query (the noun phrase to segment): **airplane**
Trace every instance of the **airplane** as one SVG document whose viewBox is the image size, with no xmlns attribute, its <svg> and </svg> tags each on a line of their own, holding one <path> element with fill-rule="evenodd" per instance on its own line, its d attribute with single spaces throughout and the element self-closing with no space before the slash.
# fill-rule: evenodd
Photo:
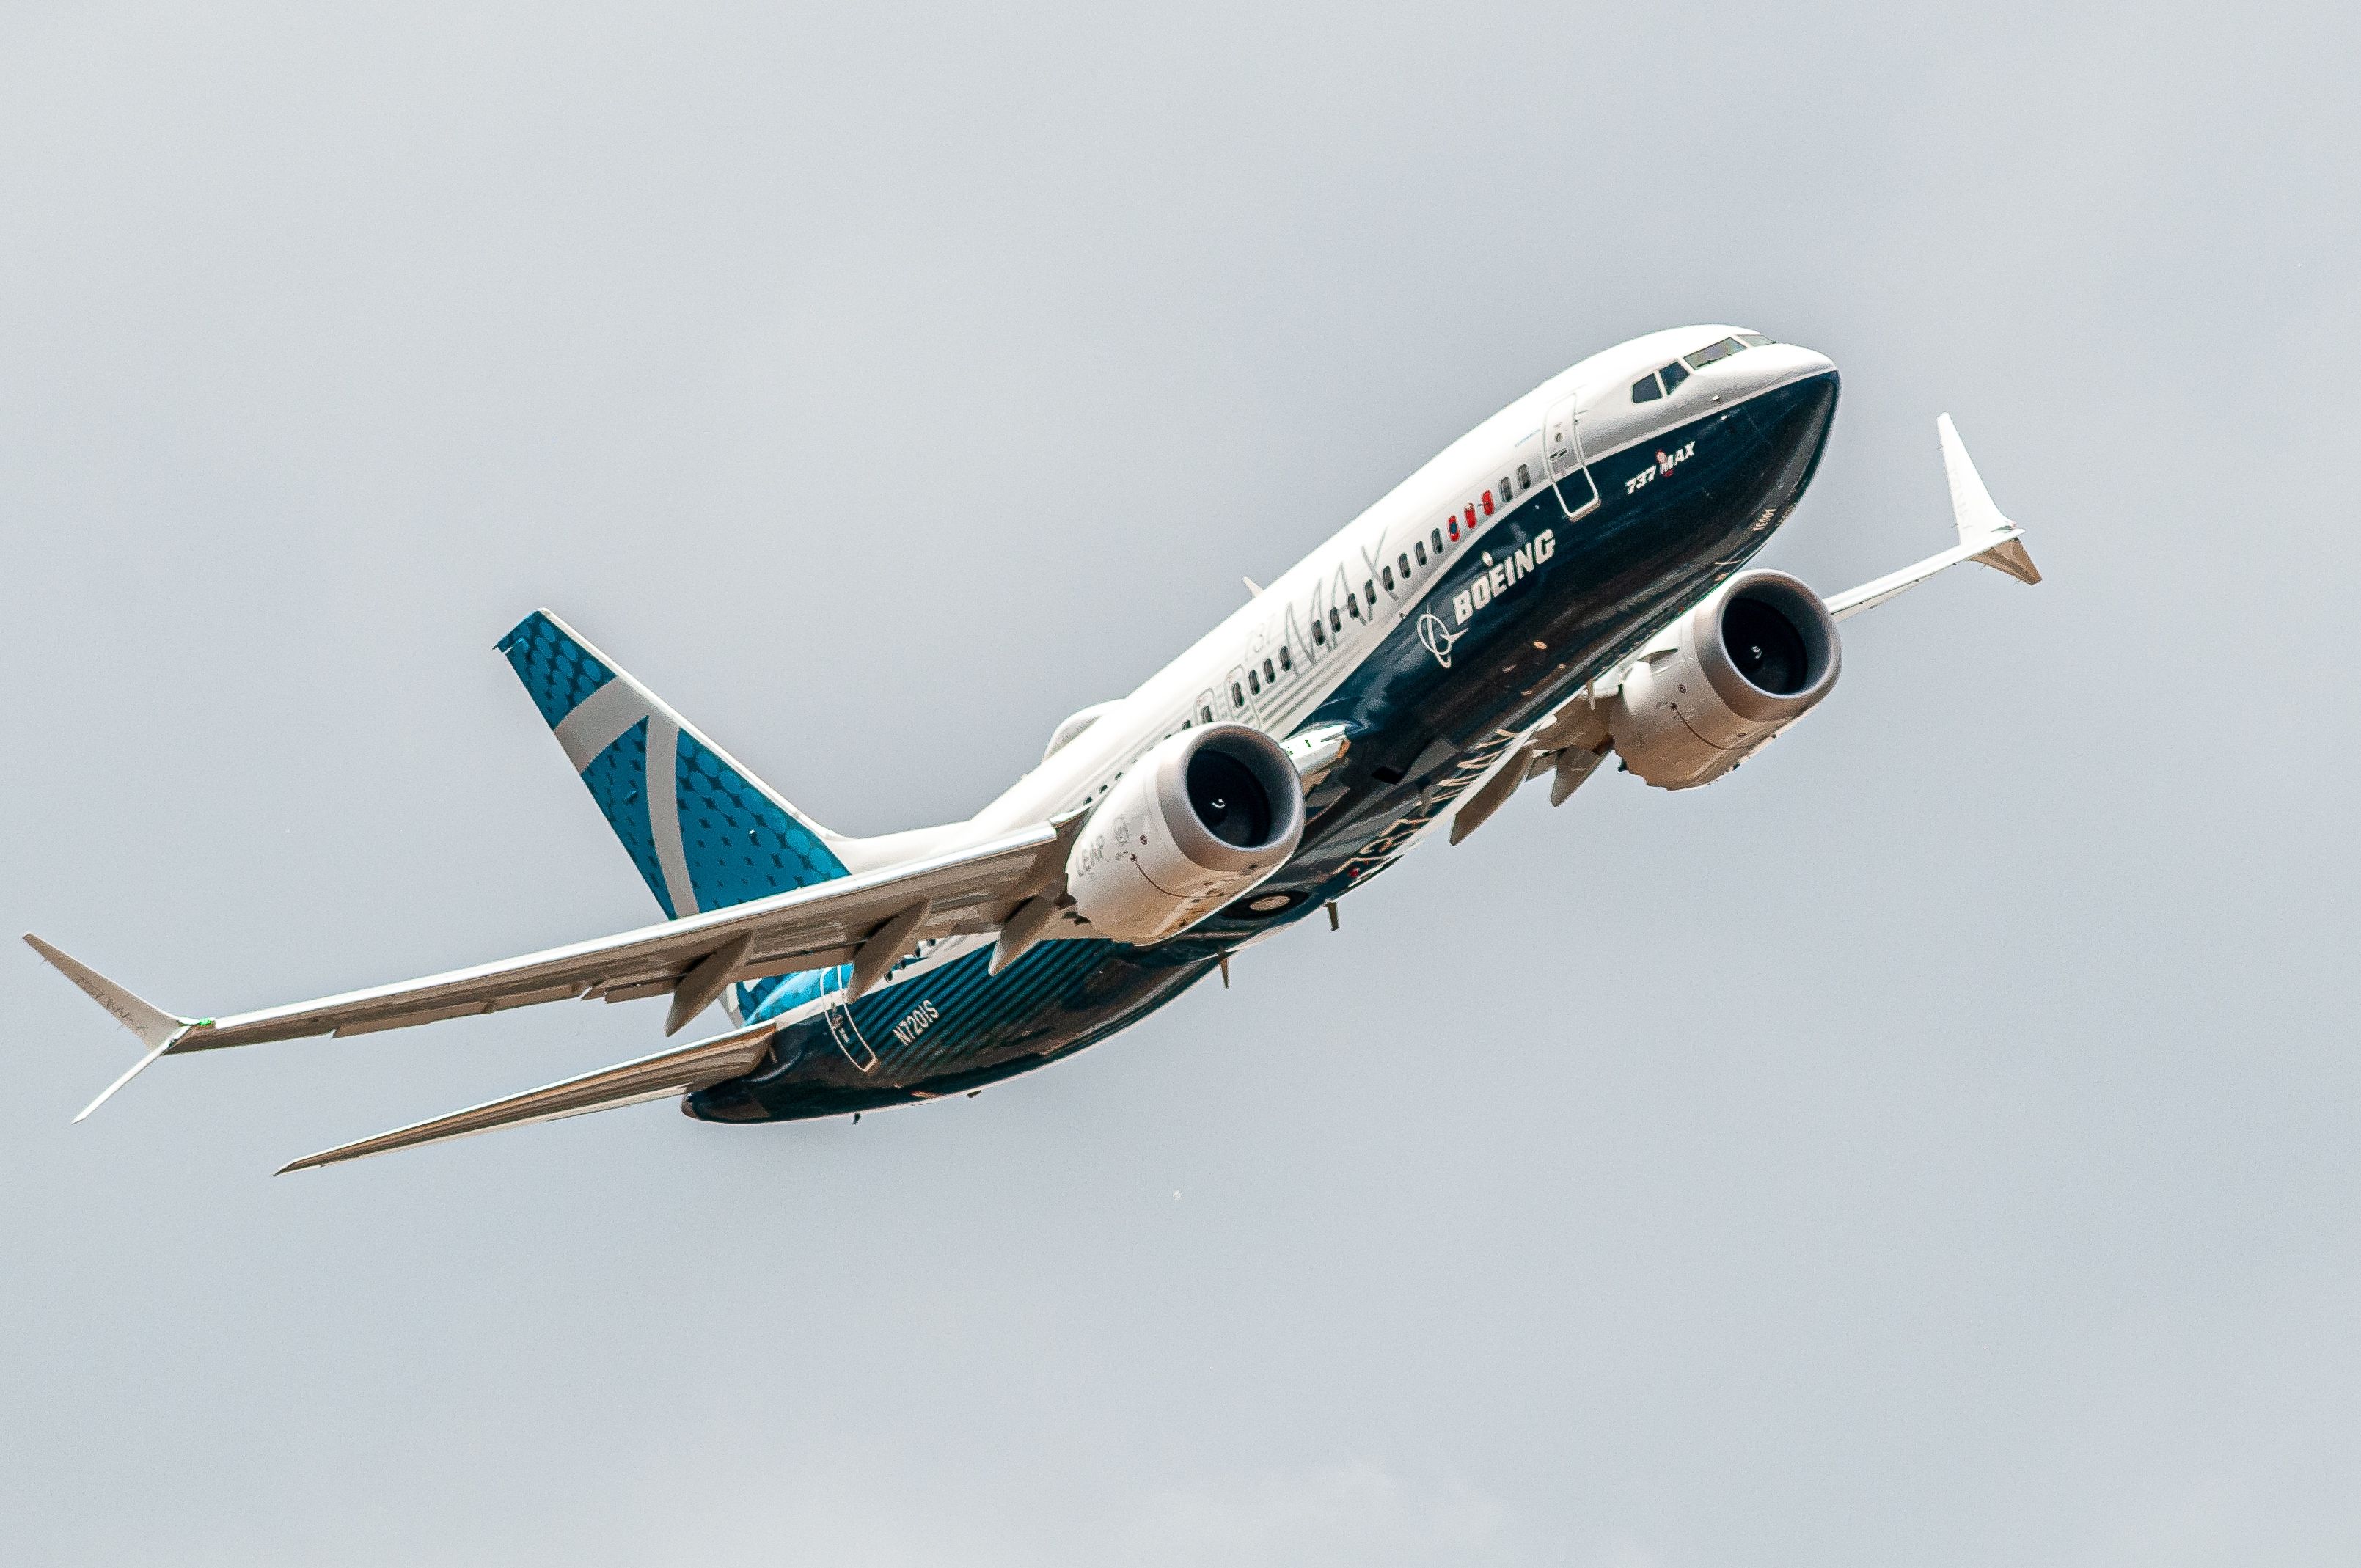
<svg viewBox="0 0 2361 1568">
<path fill-rule="evenodd" d="M 1649 786 L 1682 791 L 1720 780 L 1828 696 L 1841 664 L 1838 623 L 1962 562 L 2039 582 L 2018 526 L 1998 511 L 1947 413 L 1937 422 L 1958 543 L 1926 560 L 1831 598 L 1750 561 L 1791 514 L 1821 461 L 1840 384 L 1829 357 L 1739 326 L 1700 325 L 1652 333 L 1587 357 L 1484 420 L 1279 577 L 1126 696 L 1083 708 L 1055 727 L 1040 763 L 967 821 L 862 839 L 820 827 L 557 617 L 537 609 L 498 643 L 664 916 L 639 929 L 414 981 L 219 1018 L 168 1014 L 30 933 L 25 938 L 147 1047 L 77 1122 L 161 1057 L 306 1036 L 347 1036 L 561 1000 L 668 998 L 667 1037 L 720 1003 L 730 1027 L 709 1038 L 305 1157 L 281 1172 L 673 1096 L 693 1119 L 741 1124 L 830 1117 L 962 1094 L 1071 1055 L 1135 1024 L 1217 970 L 1227 984 L 1231 954 L 1338 904 L 1433 834 L 1460 843 L 1530 781 L 1561 805 L 1611 756 Z"/>
</svg>

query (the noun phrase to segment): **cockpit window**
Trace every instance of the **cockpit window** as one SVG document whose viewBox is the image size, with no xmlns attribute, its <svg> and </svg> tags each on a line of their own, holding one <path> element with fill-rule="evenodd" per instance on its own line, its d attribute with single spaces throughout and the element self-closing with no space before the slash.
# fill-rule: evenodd
<svg viewBox="0 0 2361 1568">
<path fill-rule="evenodd" d="M 1728 337 L 1683 357 L 1690 369 L 1702 369 L 1710 364 L 1743 351 L 1746 345 L 1734 337 Z"/>
<path fill-rule="evenodd" d="M 1670 393 L 1687 378 L 1691 372 L 1677 360 L 1661 369 L 1660 373 L 1666 393 Z"/>
<path fill-rule="evenodd" d="M 1636 403 L 1658 400 L 1664 395 L 1656 375 L 1652 372 L 1632 385 L 1631 391 L 1632 400 Z"/>
<path fill-rule="evenodd" d="M 1741 333 L 1736 335 L 1739 342 L 1748 347 L 1754 347 L 1773 345 L 1775 340 L 1763 334 L 1751 333 Z"/>
</svg>

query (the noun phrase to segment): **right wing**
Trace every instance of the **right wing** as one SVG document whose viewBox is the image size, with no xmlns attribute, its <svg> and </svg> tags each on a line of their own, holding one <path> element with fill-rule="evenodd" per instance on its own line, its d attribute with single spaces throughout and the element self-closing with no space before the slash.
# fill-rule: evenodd
<svg viewBox="0 0 2361 1568">
<path fill-rule="evenodd" d="M 665 1033 L 674 1033 L 736 981 L 848 963 L 854 967 L 849 991 L 856 996 L 884 977 L 896 959 L 928 938 L 995 931 L 1028 901 L 1052 900 L 1061 886 L 1065 861 L 1081 813 L 966 849 L 621 934 L 426 978 L 217 1019 L 190 1019 L 165 1013 L 29 934 L 27 941 L 149 1046 L 149 1057 L 327 1035 L 353 1036 L 554 1001 L 594 997 L 615 1002 L 670 993 L 675 998 Z"/>
<path fill-rule="evenodd" d="M 1831 617 L 1839 620 L 1880 604 L 1954 565 L 1967 562 L 1981 563 L 2026 584 L 2039 584 L 2041 576 L 2022 542 L 2023 529 L 1998 510 L 1958 434 L 1949 414 L 1939 415 L 1937 428 L 1960 542 L 1956 546 L 1909 567 L 1826 599 Z"/>
</svg>

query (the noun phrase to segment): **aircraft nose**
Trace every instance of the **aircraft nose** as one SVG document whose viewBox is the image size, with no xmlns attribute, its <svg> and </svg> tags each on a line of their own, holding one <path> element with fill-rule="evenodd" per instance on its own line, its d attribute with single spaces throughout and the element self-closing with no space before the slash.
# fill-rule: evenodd
<svg viewBox="0 0 2361 1568">
<path fill-rule="evenodd" d="M 1761 346 L 1730 361 L 1731 367 L 1758 389 L 1765 389 L 1836 372 L 1833 360 L 1824 354 L 1799 345 L 1778 343 Z"/>
</svg>

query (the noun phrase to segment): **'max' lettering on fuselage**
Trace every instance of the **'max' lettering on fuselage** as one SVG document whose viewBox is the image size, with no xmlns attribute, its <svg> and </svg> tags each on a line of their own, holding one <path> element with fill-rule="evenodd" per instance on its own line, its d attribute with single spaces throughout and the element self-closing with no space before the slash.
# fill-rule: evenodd
<svg viewBox="0 0 2361 1568">
<path fill-rule="evenodd" d="M 1482 559 L 1488 571 L 1453 597 L 1452 605 L 1455 626 L 1465 626 L 1472 616 L 1554 554 L 1554 529 L 1545 529 L 1528 543 L 1516 548 L 1507 558 L 1496 562 L 1490 551 L 1482 552 Z"/>
<path fill-rule="evenodd" d="M 1631 494 L 1659 477 L 1669 476 L 1673 469 L 1694 455 L 1696 442 L 1692 440 L 1669 452 L 1658 451 L 1654 466 L 1642 468 L 1625 482 L 1627 495 Z"/>
</svg>

